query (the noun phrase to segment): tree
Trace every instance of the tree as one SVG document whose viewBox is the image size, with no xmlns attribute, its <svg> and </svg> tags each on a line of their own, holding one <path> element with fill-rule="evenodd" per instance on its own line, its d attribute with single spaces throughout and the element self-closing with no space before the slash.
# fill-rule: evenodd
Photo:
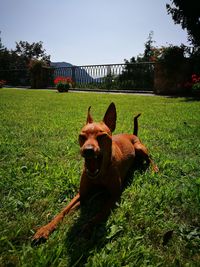
<svg viewBox="0 0 200 267">
<path fill-rule="evenodd" d="M 170 4 L 166 4 L 166 6 L 168 14 L 172 14 L 171 15 L 175 23 L 175 24 L 179 24 L 183 27 L 182 28 L 187 30 L 188 35 L 188 39 L 194 46 L 195 47 L 200 47 L 200 8 L 199 1 L 195 0 L 189 0 L 191 1 L 185 0 L 170 0 L 171 2 L 171 6 Z"/>
<path fill-rule="evenodd" d="M 16 41 L 16 51 L 15 49 L 16 54 L 22 58 L 28 63 L 32 60 L 41 60 L 49 64 L 50 62 L 50 55 L 48 55 L 45 53 L 45 49 L 43 47 L 43 43 L 41 42 L 42 41 L 34 43 L 36 42 L 31 43 L 31 44 L 26 41 L 20 41 L 18 44 Z"/>
<path fill-rule="evenodd" d="M 138 56 L 137 59 L 138 62 L 149 62 L 152 60 L 150 60 L 152 55 L 153 43 L 155 43 L 155 41 L 153 39 L 153 33 L 154 35 L 153 31 L 151 31 L 148 36 L 146 43 L 143 45 L 145 46 L 144 53 L 142 56 Z"/>
<path fill-rule="evenodd" d="M 148 36 L 147 40 L 144 45 L 144 53 L 137 56 L 136 60 L 134 56 L 129 61 L 125 59 L 125 65 L 124 69 L 119 77 L 119 81 L 122 83 L 124 88 L 142 88 L 140 87 L 147 88 L 152 88 L 153 86 L 153 68 L 152 64 L 147 64 L 151 62 L 153 43 L 156 41 L 153 41 L 153 31 L 151 31 Z"/>
<path fill-rule="evenodd" d="M 5 48 L 2 43 L 1 38 L 0 36 L 0 52 L 4 50 Z M 1 32 L 0 30 L 0 34 L 1 36 Z"/>
<path fill-rule="evenodd" d="M 9 52 L 2 43 L 1 38 L 0 36 L 0 70 L 7 69 L 9 68 L 10 60 L 10 54 Z M 0 33 L 1 35 L 1 30 Z"/>
<path fill-rule="evenodd" d="M 48 66 L 50 63 L 50 56 L 46 54 L 45 50 L 42 42 L 38 42 L 30 43 L 23 41 L 16 43 L 16 50 L 9 50 L 3 46 L 0 37 L 0 79 L 6 80 L 8 84 L 17 85 L 27 85 L 31 82 L 29 81 L 30 71 L 30 65 L 35 61 L 40 61 L 42 66 Z"/>
</svg>

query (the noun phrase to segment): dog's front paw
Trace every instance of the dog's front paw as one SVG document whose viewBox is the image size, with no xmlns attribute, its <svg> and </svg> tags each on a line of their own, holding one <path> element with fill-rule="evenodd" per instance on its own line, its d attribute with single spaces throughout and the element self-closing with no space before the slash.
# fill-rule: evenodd
<svg viewBox="0 0 200 267">
<path fill-rule="evenodd" d="M 48 225 L 46 225 L 38 229 L 34 236 L 33 236 L 32 240 L 32 244 L 34 245 L 38 245 L 42 243 L 46 242 L 46 241 L 48 238 L 50 234 L 54 229 Z"/>
</svg>

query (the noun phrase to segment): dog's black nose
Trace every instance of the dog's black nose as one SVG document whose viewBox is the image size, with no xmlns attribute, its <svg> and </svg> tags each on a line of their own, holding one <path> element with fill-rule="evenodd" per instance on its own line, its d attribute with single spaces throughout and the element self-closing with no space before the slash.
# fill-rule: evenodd
<svg viewBox="0 0 200 267">
<path fill-rule="evenodd" d="M 83 157 L 90 158 L 95 156 L 95 152 L 93 147 L 91 146 L 92 147 L 87 147 L 83 150 L 83 154 L 82 152 Z"/>
</svg>

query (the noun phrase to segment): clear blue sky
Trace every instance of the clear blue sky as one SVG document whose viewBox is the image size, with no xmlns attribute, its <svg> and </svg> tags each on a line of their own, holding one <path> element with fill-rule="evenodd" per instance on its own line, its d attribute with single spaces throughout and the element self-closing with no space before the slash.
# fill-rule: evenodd
<svg viewBox="0 0 200 267">
<path fill-rule="evenodd" d="M 34 42 L 42 41 L 47 53 L 51 55 L 51 61 L 65 61 L 77 65 L 112 63 L 121 63 L 126 59 L 136 56 L 144 51 L 144 46 L 150 31 L 154 32 L 153 38 L 156 42 L 155 45 L 159 46 L 169 44 L 179 45 L 183 43 L 187 45 L 187 32 L 183 31 L 180 25 L 175 25 L 170 15 L 168 15 L 165 7 L 169 0 L 66 0 L 0 0 L 0 25 L 1 37 L 3 45 L 10 49 L 15 49 L 15 42 L 23 41 Z"/>
</svg>

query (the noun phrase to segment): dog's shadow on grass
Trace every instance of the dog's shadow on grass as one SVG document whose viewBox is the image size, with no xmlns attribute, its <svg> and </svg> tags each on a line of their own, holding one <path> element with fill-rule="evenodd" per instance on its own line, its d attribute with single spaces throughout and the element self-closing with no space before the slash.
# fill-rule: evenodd
<svg viewBox="0 0 200 267">
<path fill-rule="evenodd" d="M 84 233 L 83 228 L 86 223 L 98 212 L 108 196 L 105 191 L 99 190 L 94 193 L 89 199 L 87 203 L 80 209 L 80 214 L 73 224 L 73 225 L 69 230 L 66 237 L 66 244 L 71 244 L 68 251 L 70 266 L 82 266 L 86 263 L 88 258 L 91 254 L 91 250 L 98 251 L 106 245 L 109 241 L 109 239 L 105 237 L 109 234 L 106 225 L 107 220 L 102 223 L 94 228 L 91 233 L 89 237 Z M 143 164 L 139 161 L 134 164 L 133 168 L 129 171 L 123 189 L 123 191 L 133 183 L 134 177 L 134 171 L 144 172 L 148 166 Z"/>
<path fill-rule="evenodd" d="M 83 266 L 86 262 L 90 254 L 90 250 L 99 249 L 105 245 L 107 232 L 106 227 L 106 221 L 98 225 L 92 229 L 91 233 L 84 232 L 84 227 L 91 218 L 97 214 L 104 202 L 107 196 L 105 192 L 101 190 L 95 192 L 81 208 L 78 216 L 75 220 L 72 226 L 69 230 L 66 237 L 66 244 L 70 245 L 68 252 L 69 258 L 69 266 Z"/>
</svg>

